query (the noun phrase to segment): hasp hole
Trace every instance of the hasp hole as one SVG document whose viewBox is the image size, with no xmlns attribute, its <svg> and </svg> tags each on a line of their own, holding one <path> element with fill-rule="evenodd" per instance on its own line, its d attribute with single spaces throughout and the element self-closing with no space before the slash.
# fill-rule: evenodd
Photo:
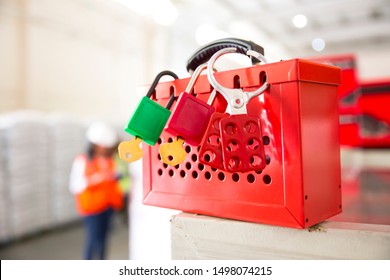
<svg viewBox="0 0 390 280">
<path fill-rule="evenodd" d="M 247 177 L 248 182 L 250 183 L 254 183 L 255 181 L 255 176 L 252 174 L 248 174 Z"/>
<path fill-rule="evenodd" d="M 247 144 L 247 148 L 251 150 L 255 150 L 259 149 L 260 145 L 260 143 L 258 139 L 256 138 L 252 138 L 248 140 Z"/>
<path fill-rule="evenodd" d="M 226 177 L 224 173 L 223 172 L 219 172 L 218 174 L 218 178 L 220 181 L 224 181 Z"/>
<path fill-rule="evenodd" d="M 180 176 L 183 178 L 187 177 L 186 176 L 186 174 L 185 170 L 181 170 L 180 172 Z"/>
<path fill-rule="evenodd" d="M 267 184 L 271 184 L 272 180 L 271 176 L 267 175 L 264 175 L 263 180 L 264 183 Z"/>
<path fill-rule="evenodd" d="M 196 179 L 200 176 L 199 175 L 197 171 L 193 171 L 192 173 L 192 177 L 195 179 Z"/>
<path fill-rule="evenodd" d="M 174 175 L 174 171 L 173 170 L 169 170 L 168 173 L 170 177 L 173 177 Z"/>
<path fill-rule="evenodd" d="M 308 198 L 308 196 L 306 194 L 304 198 L 305 198 L 306 201 Z"/>
<path fill-rule="evenodd" d="M 205 152 L 204 152 L 202 157 L 205 162 L 213 162 L 215 158 L 216 154 L 215 156 L 215 153 L 209 150 Z"/>
<path fill-rule="evenodd" d="M 250 158 L 250 164 L 251 166 L 256 168 L 257 167 L 261 166 L 263 162 L 263 161 L 261 157 L 257 155 L 252 155 Z"/>
<path fill-rule="evenodd" d="M 236 169 L 240 167 L 240 163 L 241 163 L 240 159 L 236 157 L 231 157 L 228 161 L 228 166 L 230 170 L 232 170 Z"/>
<path fill-rule="evenodd" d="M 224 128 L 225 133 L 229 135 L 235 135 L 237 133 L 237 129 L 236 125 L 232 123 L 228 123 Z"/>
<path fill-rule="evenodd" d="M 206 172 L 205 173 L 205 179 L 210 180 L 211 180 L 212 176 L 210 172 L 208 171 Z"/>
<path fill-rule="evenodd" d="M 263 136 L 263 144 L 265 145 L 269 145 L 270 143 L 270 138 L 267 136 Z"/>
<path fill-rule="evenodd" d="M 196 162 L 198 159 L 198 158 L 197 154 L 193 154 L 191 157 L 192 161 Z"/>
<path fill-rule="evenodd" d="M 186 153 L 190 153 L 191 151 L 192 150 L 190 146 L 186 146 L 185 149 Z"/>
<path fill-rule="evenodd" d="M 309 221 L 309 219 L 307 217 L 305 221 L 307 224 Z"/>
<path fill-rule="evenodd" d="M 214 120 L 212 125 L 214 129 L 218 131 L 219 133 L 220 129 L 220 122 L 221 118 L 216 119 Z"/>
<path fill-rule="evenodd" d="M 257 132 L 258 130 L 258 124 L 252 121 L 248 121 L 245 125 L 244 128 L 245 132 L 249 134 L 253 134 Z"/>
<path fill-rule="evenodd" d="M 227 147 L 226 147 L 229 152 L 234 152 L 238 150 L 239 146 L 237 141 L 233 140 L 231 140 L 230 142 L 229 140 Z"/>
<path fill-rule="evenodd" d="M 188 170 L 191 170 L 192 166 L 193 165 L 189 162 L 187 162 L 186 165 L 185 165 Z"/>
<path fill-rule="evenodd" d="M 210 135 L 207 139 L 207 143 L 212 146 L 215 147 L 219 147 L 220 145 L 220 139 L 219 135 L 213 134 L 214 135 Z"/>
<path fill-rule="evenodd" d="M 240 179 L 240 177 L 238 173 L 234 173 L 233 175 L 232 173 L 232 179 L 234 182 L 238 182 Z"/>
</svg>

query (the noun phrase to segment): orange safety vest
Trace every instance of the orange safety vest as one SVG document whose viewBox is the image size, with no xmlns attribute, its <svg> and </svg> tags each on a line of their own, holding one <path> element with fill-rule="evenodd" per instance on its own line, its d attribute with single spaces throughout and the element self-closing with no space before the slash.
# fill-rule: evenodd
<svg viewBox="0 0 390 280">
<path fill-rule="evenodd" d="M 115 172 L 115 163 L 113 159 L 96 159 L 89 160 L 84 156 L 86 162 L 85 175 L 87 180 L 87 186 L 84 191 L 76 195 L 76 205 L 79 213 L 83 215 L 90 215 L 97 214 L 106 210 L 111 207 L 116 210 L 123 208 L 123 196 L 119 185 L 116 180 L 102 182 L 97 184 L 91 185 L 90 180 L 89 180 L 93 174 L 110 171 Z M 103 160 L 106 167 L 103 169 L 98 163 Z"/>
</svg>

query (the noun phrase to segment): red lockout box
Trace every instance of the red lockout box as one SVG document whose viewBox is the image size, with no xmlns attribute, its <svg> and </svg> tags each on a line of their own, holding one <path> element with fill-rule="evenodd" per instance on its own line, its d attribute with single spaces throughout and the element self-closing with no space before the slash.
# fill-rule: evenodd
<svg viewBox="0 0 390 280">
<path fill-rule="evenodd" d="M 239 86 L 247 90 L 253 90 L 261 85 L 261 81 L 266 75 L 269 86 L 266 92 L 251 100 L 247 107 L 248 115 L 261 117 L 263 140 L 268 165 L 262 171 L 242 173 L 231 173 L 213 168 L 199 162 L 198 156 L 199 146 L 184 145 L 187 156 L 185 161 L 173 168 L 161 162 L 159 152 L 159 144 L 172 141 L 172 136 L 164 132 L 155 146 L 143 145 L 143 183 L 145 204 L 175 209 L 193 213 L 245 221 L 297 228 L 309 227 L 341 212 L 341 192 L 339 122 L 337 87 L 340 83 L 340 68 L 299 59 L 285 61 L 216 73 L 216 78 L 221 85 L 232 88 L 239 82 Z M 157 84 L 155 98 L 163 107 L 168 100 L 173 88 L 177 96 L 184 90 L 190 78 Z M 201 75 L 198 80 L 194 90 L 198 97 L 206 102 L 212 89 L 205 75 Z M 227 103 L 219 93 L 213 105 L 217 112 L 224 112 Z"/>
<path fill-rule="evenodd" d="M 362 95 L 358 102 L 358 105 L 361 110 L 361 114 L 359 116 L 360 127 L 361 146 L 367 148 L 390 148 L 390 79 L 383 79 L 381 80 L 374 80 L 361 82 Z"/>
<path fill-rule="evenodd" d="M 359 147 L 363 144 L 360 135 L 359 119 L 358 117 L 361 112 L 358 102 L 361 96 L 361 88 L 359 83 L 355 56 L 351 54 L 346 54 L 344 55 L 322 56 L 321 57 L 309 58 L 309 60 L 336 66 L 341 68 L 341 83 L 338 88 L 340 123 L 340 143 L 342 146 Z"/>
</svg>

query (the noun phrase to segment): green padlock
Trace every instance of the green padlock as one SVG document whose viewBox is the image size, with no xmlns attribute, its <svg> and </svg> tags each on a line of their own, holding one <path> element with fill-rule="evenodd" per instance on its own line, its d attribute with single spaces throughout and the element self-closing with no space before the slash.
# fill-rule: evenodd
<svg viewBox="0 0 390 280">
<path fill-rule="evenodd" d="M 175 97 L 173 93 L 166 107 L 165 108 L 150 99 L 161 77 L 168 75 L 174 78 L 174 79 L 178 79 L 178 76 L 174 73 L 170 71 L 162 71 L 157 75 L 150 88 L 146 96 L 144 96 L 135 111 L 130 120 L 128 125 L 123 129 L 128 133 L 136 137 L 140 138 L 146 143 L 152 146 L 156 143 L 162 132 L 171 113 L 169 109 L 173 104 Z"/>
</svg>

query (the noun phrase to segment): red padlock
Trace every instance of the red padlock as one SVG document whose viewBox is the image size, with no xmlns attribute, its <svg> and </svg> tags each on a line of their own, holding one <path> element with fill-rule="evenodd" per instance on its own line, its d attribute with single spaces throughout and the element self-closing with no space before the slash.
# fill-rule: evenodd
<svg viewBox="0 0 390 280">
<path fill-rule="evenodd" d="M 165 128 L 166 131 L 172 135 L 182 138 L 189 144 L 195 146 L 199 146 L 207 127 L 211 116 L 215 110 L 210 104 L 214 100 L 210 100 L 207 103 L 191 94 L 195 83 L 203 70 L 207 68 L 207 64 L 203 64 L 196 69 L 190 80 L 190 81 L 185 90 L 180 96 Z"/>
</svg>

